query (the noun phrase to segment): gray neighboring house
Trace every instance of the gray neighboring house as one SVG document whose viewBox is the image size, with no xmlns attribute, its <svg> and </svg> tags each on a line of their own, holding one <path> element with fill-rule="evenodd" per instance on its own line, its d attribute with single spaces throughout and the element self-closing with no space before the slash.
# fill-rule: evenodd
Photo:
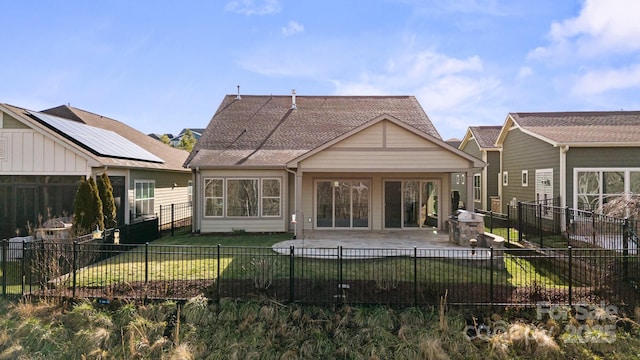
<svg viewBox="0 0 640 360">
<path fill-rule="evenodd" d="M 189 170 L 181 167 L 188 155 L 186 151 L 173 148 L 150 137 L 119 121 L 70 106 L 65 105 L 42 111 L 34 111 L 6 104 L 0 104 L 0 236 L 7 237 L 28 234 L 27 223 L 37 226 L 40 221 L 71 214 L 76 190 L 81 178 L 108 173 L 113 186 L 119 225 L 131 223 L 150 215 L 157 214 L 160 205 L 189 202 L 191 175 Z"/>
<path fill-rule="evenodd" d="M 198 141 L 201 137 L 205 129 L 199 128 L 185 128 L 176 136 L 169 135 L 170 139 L 170 145 L 174 147 L 177 147 L 188 129 L 189 130 L 193 133 L 192 134 L 196 141 Z"/>
<path fill-rule="evenodd" d="M 281 232 L 294 230 L 296 236 L 302 236 L 304 230 L 446 229 L 450 205 L 450 176 L 456 172 L 474 173 L 485 165 L 481 161 L 445 143 L 414 96 L 274 96 L 228 95 L 223 100 L 204 133 L 184 165 L 194 172 L 194 232 L 228 232 L 240 229 L 251 232 Z"/>
<path fill-rule="evenodd" d="M 640 194 L 640 111 L 609 111 L 605 112 L 561 112 L 509 113 L 495 145 L 502 151 L 501 180 L 501 202 L 503 213 L 508 204 L 514 205 L 519 201 L 537 201 L 586 210 L 596 210 L 611 197 L 627 194 Z"/>
<path fill-rule="evenodd" d="M 481 209 L 487 211 L 492 210 L 496 212 L 500 211 L 499 190 L 500 166 L 500 149 L 496 147 L 496 141 L 501 132 L 502 126 L 470 126 L 468 130 L 458 146 L 459 149 L 471 155 L 480 159 L 488 165 L 480 171 L 473 173 L 472 178 L 467 178 L 466 174 L 462 173 L 454 174 L 452 181 L 452 189 L 459 192 L 461 201 L 466 204 L 470 201 L 474 201 L 474 208 Z M 472 182 L 472 198 L 467 196 L 467 186 L 466 182 Z"/>
</svg>

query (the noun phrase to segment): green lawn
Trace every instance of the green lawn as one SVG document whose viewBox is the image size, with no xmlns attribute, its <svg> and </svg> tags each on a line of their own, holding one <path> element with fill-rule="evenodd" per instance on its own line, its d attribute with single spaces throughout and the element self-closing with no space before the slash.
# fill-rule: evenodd
<svg viewBox="0 0 640 360">
<path fill-rule="evenodd" d="M 500 228 L 494 227 L 492 232 L 489 227 L 485 227 L 485 232 L 491 233 L 495 235 L 500 236 L 504 238 L 506 243 L 507 239 L 508 239 L 510 243 L 517 242 L 518 242 L 519 237 L 518 230 L 514 228 Z"/>
<path fill-rule="evenodd" d="M 135 247 L 118 255 L 96 263 L 77 272 L 76 279 L 77 285 L 94 287 L 110 285 L 115 283 L 128 282 L 176 280 L 189 280 L 212 279 L 216 278 L 219 266 L 222 273 L 235 260 L 242 267 L 246 266 L 247 255 L 250 250 L 254 256 L 261 254 L 274 254 L 270 246 L 284 240 L 291 239 L 291 234 L 285 233 L 274 234 L 256 235 L 251 234 L 231 235 L 204 235 L 200 236 L 184 235 L 162 238 L 150 243 L 147 249 L 143 246 Z M 218 245 L 222 245 L 220 258 L 218 259 Z"/>
<path fill-rule="evenodd" d="M 271 279 L 285 279 L 291 276 L 290 258 L 273 252 L 271 245 L 291 238 L 291 233 L 277 234 L 202 235 L 197 236 L 185 235 L 166 237 L 150 243 L 148 247 L 113 246 L 113 250 L 122 252 L 76 271 L 76 285 L 82 287 L 101 287 L 115 284 L 148 281 L 217 279 L 218 271 L 224 279 L 258 279 L 267 277 Z M 409 257 L 391 257 L 387 258 L 354 260 L 342 259 L 342 280 L 413 281 L 415 276 L 422 281 L 438 283 L 465 283 L 488 284 L 491 280 L 490 268 L 472 265 L 464 261 L 434 258 L 420 258 L 415 261 Z M 506 255 L 504 269 L 494 269 L 493 284 L 528 286 L 534 283 L 551 286 L 564 286 L 564 280 L 553 273 L 553 269 L 538 262 Z M 313 279 L 339 279 L 340 273 L 336 259 L 320 259 L 296 257 L 293 261 L 294 277 Z M 10 292 L 20 293 L 21 288 L 19 283 L 12 283 Z M 59 282 L 70 286 L 70 277 L 60 277 Z M 18 268 L 10 267 L 10 271 L 20 273 Z M 217 245 L 221 245 L 219 254 Z"/>
<path fill-rule="evenodd" d="M 229 279 L 242 279 L 268 275 L 274 279 L 290 277 L 290 257 L 276 254 L 270 248 L 274 243 L 291 238 L 291 234 L 255 235 L 246 234 L 229 236 L 220 235 L 180 236 L 163 238 L 150 244 L 146 274 L 148 280 L 193 279 L 215 279 L 219 270 L 222 277 Z M 367 280 L 383 278 L 401 281 L 413 281 L 415 268 L 419 279 L 437 282 L 455 282 L 487 284 L 491 278 L 489 269 L 446 259 L 419 259 L 416 263 L 409 257 L 393 257 L 380 259 L 343 260 L 342 275 L 343 280 Z M 124 281 L 143 281 L 145 277 L 144 247 L 139 247 L 78 272 L 78 285 L 101 286 Z M 505 261 L 505 270 L 494 270 L 493 283 L 521 286 L 534 282 L 558 286 L 562 281 L 546 268 L 532 265 L 532 261 L 506 256 Z M 298 278 L 335 279 L 339 278 L 339 270 L 335 259 L 317 259 L 296 257 L 293 262 L 294 276 Z M 219 260 L 217 244 L 222 245 Z"/>
<path fill-rule="evenodd" d="M 18 260 L 19 261 L 8 261 L 6 264 L 6 273 L 3 272 L 3 268 L 0 266 L 0 296 L 3 292 L 1 287 L 6 284 L 6 294 L 13 294 L 18 295 L 22 293 L 22 262 Z"/>
</svg>

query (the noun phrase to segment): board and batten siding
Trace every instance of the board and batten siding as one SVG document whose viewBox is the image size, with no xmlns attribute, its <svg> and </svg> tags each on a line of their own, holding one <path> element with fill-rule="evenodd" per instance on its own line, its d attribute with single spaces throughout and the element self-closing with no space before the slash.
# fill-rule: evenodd
<svg viewBox="0 0 640 360">
<path fill-rule="evenodd" d="M 199 179 L 197 182 L 200 187 L 197 192 L 200 198 L 194 200 L 198 202 L 197 209 L 202 212 L 198 215 L 200 222 L 200 230 L 202 233 L 231 232 L 235 230 L 243 230 L 249 232 L 288 232 L 290 219 L 288 212 L 287 205 L 289 201 L 286 197 L 291 193 L 287 190 L 289 185 L 288 180 L 289 173 L 283 170 L 233 170 L 201 170 L 199 174 Z M 209 178 L 266 178 L 264 177 L 277 178 L 281 179 L 281 217 L 265 218 L 260 217 L 254 218 L 227 218 L 223 217 L 217 218 L 204 216 L 204 179 Z"/>
<path fill-rule="evenodd" d="M 310 170 L 314 171 L 347 169 L 351 171 L 423 171 L 427 170 L 444 171 L 456 168 L 464 168 L 469 166 L 469 161 L 456 155 L 449 151 L 389 121 L 383 121 L 361 131 L 302 161 L 299 166 L 303 171 Z"/>
<path fill-rule="evenodd" d="M 500 153 L 499 151 L 487 151 L 487 164 L 486 175 L 487 173 L 486 182 L 487 186 L 486 191 L 486 210 L 491 210 L 491 198 L 499 195 Z"/>
<path fill-rule="evenodd" d="M 452 190 L 458 191 L 460 196 L 460 200 L 466 205 L 468 204 L 468 201 L 474 201 L 471 197 L 467 199 L 467 181 L 473 181 L 473 173 L 469 179 L 466 173 L 456 173 L 452 174 L 451 183 Z M 473 156 L 479 159 L 482 159 L 482 153 L 478 146 L 476 141 L 473 139 L 468 141 L 465 145 L 461 150 L 468 154 Z"/>
<path fill-rule="evenodd" d="M 610 147 L 588 148 L 570 147 L 566 155 L 567 172 L 566 177 L 567 185 L 567 200 L 566 204 L 573 207 L 574 197 L 574 169 L 579 168 L 601 169 L 612 168 L 640 168 L 640 148 L 636 147 Z"/>
<path fill-rule="evenodd" d="M 560 161 L 559 148 L 555 147 L 550 144 L 523 132 L 519 129 L 513 129 L 508 132 L 503 142 L 502 163 L 502 171 L 508 171 L 508 186 L 502 186 L 502 208 L 505 212 L 508 204 L 515 198 L 518 201 L 535 201 L 535 171 L 541 169 L 553 169 L 553 181 L 554 197 L 559 196 L 559 178 L 560 174 L 559 163 Z M 528 186 L 522 187 L 522 170 L 528 170 Z"/>
<path fill-rule="evenodd" d="M 17 174 L 22 175 L 34 175 L 38 174 L 55 175 L 87 175 L 91 173 L 90 159 L 39 132 L 29 128 L 23 129 L 9 129 L 1 128 L 0 133 L 0 144 L 3 148 L 0 160 L 0 172 L 5 175 Z"/>
</svg>

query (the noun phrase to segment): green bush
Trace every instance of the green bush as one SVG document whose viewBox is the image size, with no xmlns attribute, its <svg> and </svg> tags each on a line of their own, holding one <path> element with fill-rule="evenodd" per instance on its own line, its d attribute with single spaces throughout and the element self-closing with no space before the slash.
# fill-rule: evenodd
<svg viewBox="0 0 640 360">
<path fill-rule="evenodd" d="M 83 235 L 89 233 L 97 227 L 100 229 L 104 229 L 104 217 L 102 208 L 102 204 L 95 181 L 91 177 L 87 180 L 83 179 L 80 183 L 74 201 L 74 230 L 77 235 Z"/>
<path fill-rule="evenodd" d="M 102 208 L 104 216 L 105 226 L 108 227 L 116 226 L 117 224 L 116 215 L 117 217 L 115 201 L 113 194 L 113 188 L 107 173 L 103 173 L 97 180 L 97 187 L 100 198 L 102 203 Z"/>
</svg>

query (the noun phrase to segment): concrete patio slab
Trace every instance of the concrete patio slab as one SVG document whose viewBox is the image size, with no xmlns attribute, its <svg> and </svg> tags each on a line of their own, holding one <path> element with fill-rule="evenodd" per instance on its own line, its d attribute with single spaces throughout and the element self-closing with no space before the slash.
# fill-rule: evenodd
<svg viewBox="0 0 640 360">
<path fill-rule="evenodd" d="M 437 257 L 476 260 L 485 260 L 490 258 L 490 251 L 486 249 L 476 249 L 476 251 L 468 247 L 462 247 L 449 241 L 449 233 L 441 231 L 425 230 L 346 231 L 317 231 L 306 231 L 303 238 L 287 240 L 275 244 L 271 247 L 277 252 L 283 254 L 290 254 L 292 246 L 295 256 L 300 256 L 316 258 L 337 258 L 340 252 L 342 258 L 376 258 L 402 256 L 407 257 Z"/>
</svg>

